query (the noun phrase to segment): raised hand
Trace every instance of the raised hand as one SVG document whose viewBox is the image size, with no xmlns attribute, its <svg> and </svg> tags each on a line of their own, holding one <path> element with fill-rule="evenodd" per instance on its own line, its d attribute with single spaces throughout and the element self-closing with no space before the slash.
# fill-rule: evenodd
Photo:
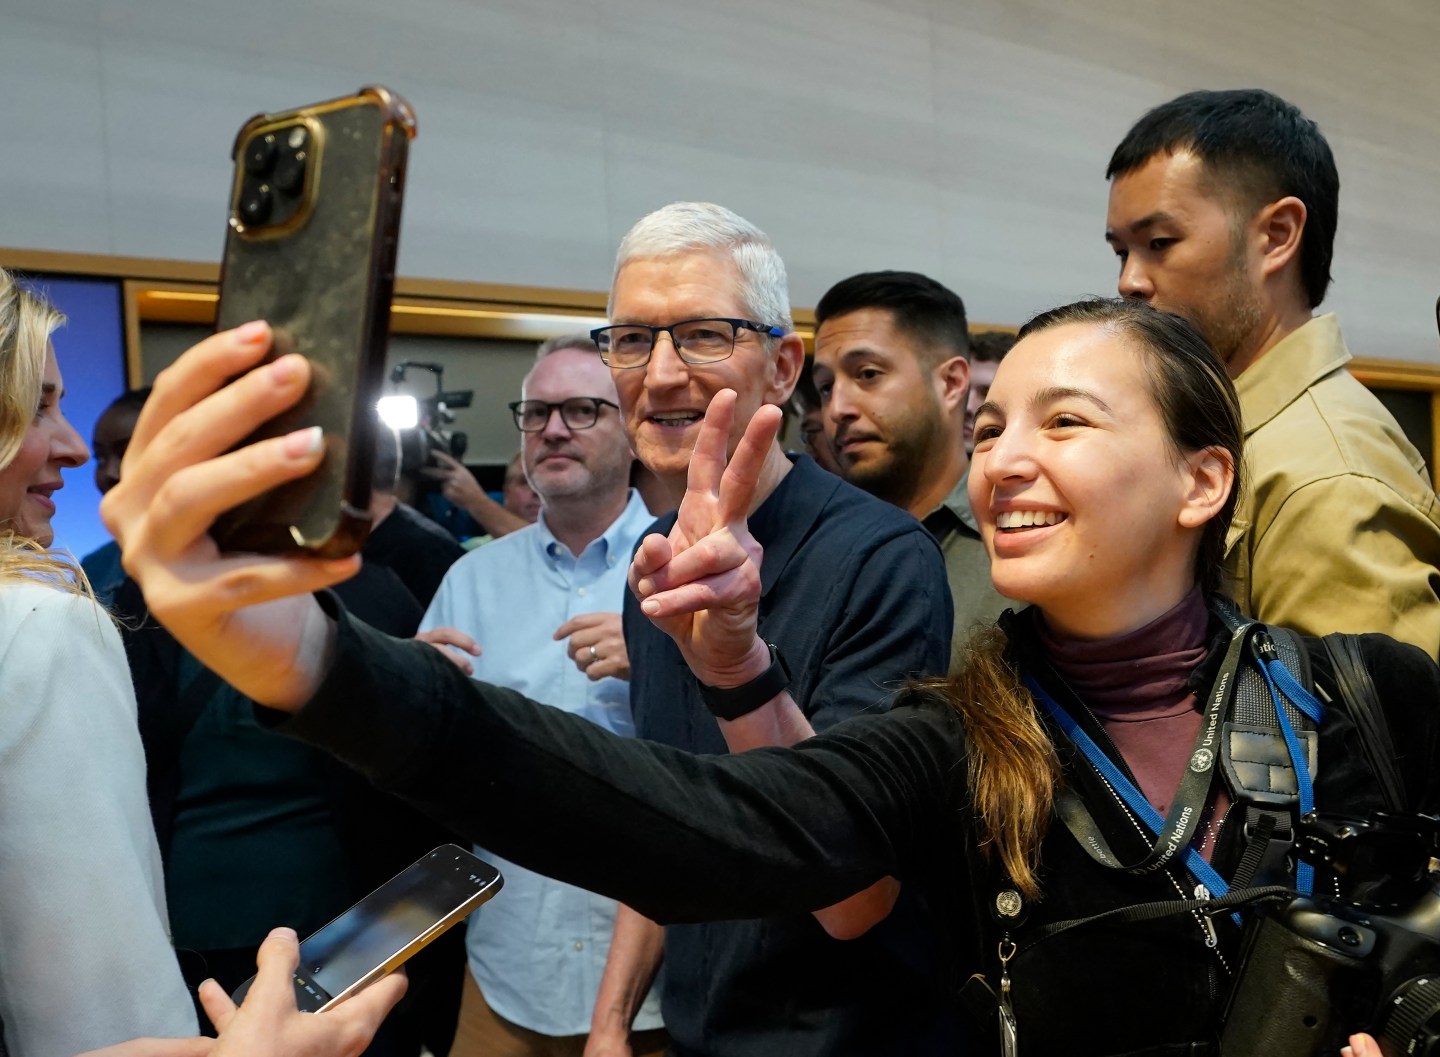
<svg viewBox="0 0 1440 1057">
<path fill-rule="evenodd" d="M 642 603 L 641 610 L 676 642 L 695 676 L 705 683 L 721 686 L 742 684 L 769 667 L 769 652 L 756 634 L 762 550 L 747 530 L 746 520 L 764 467 L 781 425 L 780 409 L 766 404 L 754 415 L 727 466 L 726 448 L 737 396 L 732 390 L 722 390 L 712 399 L 693 452 L 684 495 L 674 527 L 666 538 L 654 533 L 641 542 L 629 574 L 630 587 Z"/>
<path fill-rule="evenodd" d="M 216 517 L 237 504 L 314 470 L 323 459 L 324 439 L 315 428 L 231 450 L 262 423 L 301 400 L 309 381 L 309 363 L 293 353 L 258 367 L 271 344 L 271 328 L 258 321 L 211 337 L 193 347 L 158 377 L 124 458 L 122 480 L 102 500 L 102 518 L 122 546 L 124 567 L 141 586 L 151 613 L 196 657 L 252 699 L 276 707 L 297 708 L 312 696 L 328 666 L 334 627 L 310 594 L 355 574 L 360 560 L 222 554 L 207 532 Z"/>
</svg>

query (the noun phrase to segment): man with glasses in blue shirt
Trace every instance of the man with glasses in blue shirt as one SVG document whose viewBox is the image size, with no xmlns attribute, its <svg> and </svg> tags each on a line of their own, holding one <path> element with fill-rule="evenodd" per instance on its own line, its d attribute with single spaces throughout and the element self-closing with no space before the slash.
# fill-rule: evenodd
<svg viewBox="0 0 1440 1057">
<path fill-rule="evenodd" d="M 661 927 L 621 907 L 585 1057 L 630 1057 L 629 1025 L 663 957 L 662 1007 L 674 1057 L 815 1057 L 953 1053 L 956 1034 L 939 959 L 922 912 L 888 879 L 837 907 L 809 916 Z M 789 457 L 776 442 L 764 461 L 748 528 L 764 549 L 760 632 L 773 647 L 772 673 L 803 715 L 791 741 L 885 704 L 886 694 L 911 676 L 943 674 L 948 666 L 952 608 L 939 547 L 913 517 L 850 486 L 805 456 Z M 748 422 L 762 404 L 785 405 L 797 381 L 805 350 L 792 325 L 784 264 L 763 232 L 727 209 L 704 203 L 674 203 L 640 220 L 621 243 L 611 290 L 608 325 L 592 333 L 613 376 L 631 446 L 679 505 L 700 423 L 712 397 L 726 388 L 738 394 L 729 446 L 732 455 Z M 696 752 L 742 751 L 751 747 L 717 721 L 671 639 L 653 626 L 627 594 L 623 626 L 632 669 L 631 700 L 637 735 Z M 851 937 L 888 912 L 890 917 L 861 939 L 843 944 L 825 934 Z M 675 517 L 659 520 L 652 531 L 672 532 Z"/>
<path fill-rule="evenodd" d="M 474 676 L 585 717 L 617 734 L 633 734 L 629 702 L 629 665 L 620 631 L 620 606 L 632 551 L 652 517 L 628 483 L 632 453 L 621 422 L 615 386 L 592 341 L 582 335 L 547 342 L 522 386 L 522 399 L 510 405 L 522 442 L 523 470 L 542 503 L 539 520 L 463 557 L 449 570 L 422 623 L 422 634 L 447 626 L 470 636 L 483 652 L 458 659 Z M 468 919 L 468 967 L 452 1057 L 581 1057 L 616 910 L 615 902 L 549 879 L 487 854 L 505 874 L 505 895 Z M 658 1055 L 665 1050 L 657 999 L 642 1005 L 637 1020 L 636 1053 Z"/>
</svg>

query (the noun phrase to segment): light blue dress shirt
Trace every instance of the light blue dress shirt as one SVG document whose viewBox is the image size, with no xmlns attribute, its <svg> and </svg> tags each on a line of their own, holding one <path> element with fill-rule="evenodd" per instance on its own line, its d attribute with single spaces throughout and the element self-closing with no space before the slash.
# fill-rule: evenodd
<svg viewBox="0 0 1440 1057">
<path fill-rule="evenodd" d="M 576 558 L 549 530 L 542 514 L 539 522 L 470 552 L 452 565 L 422 622 L 422 630 L 449 625 L 470 634 L 484 650 L 474 661 L 474 678 L 514 689 L 535 700 L 575 713 L 619 735 L 633 736 L 628 682 L 611 677 L 592 683 L 569 657 L 566 642 L 553 640 L 555 630 L 575 616 L 595 612 L 621 612 L 630 559 L 641 534 L 655 520 L 632 489 L 626 510 Z M 467 933 L 469 967 L 489 1006 L 503 1019 L 551 1037 L 586 1034 L 609 947 L 616 910 L 616 902 L 544 877 L 479 848 L 475 851 L 502 871 L 505 885 L 499 896 L 469 918 Z M 635 1020 L 636 1031 L 660 1027 L 659 987 L 655 987 Z"/>
</svg>

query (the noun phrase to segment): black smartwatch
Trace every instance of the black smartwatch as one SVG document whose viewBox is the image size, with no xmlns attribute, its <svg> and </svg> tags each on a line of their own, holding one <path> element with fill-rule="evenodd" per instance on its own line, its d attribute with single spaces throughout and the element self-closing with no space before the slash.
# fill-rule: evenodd
<svg viewBox="0 0 1440 1057">
<path fill-rule="evenodd" d="M 696 682 L 700 697 L 710 712 L 719 719 L 735 720 L 761 707 L 788 687 L 790 680 L 790 672 L 779 649 L 772 643 L 767 643 L 772 663 L 763 673 L 748 682 L 732 688 L 720 688 Z"/>
</svg>

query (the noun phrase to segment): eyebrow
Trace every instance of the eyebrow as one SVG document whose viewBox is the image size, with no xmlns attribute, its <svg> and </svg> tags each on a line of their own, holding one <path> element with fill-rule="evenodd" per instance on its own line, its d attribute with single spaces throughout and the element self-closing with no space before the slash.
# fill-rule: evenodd
<svg viewBox="0 0 1440 1057">
<path fill-rule="evenodd" d="M 885 353 L 870 346 L 861 346 L 848 349 L 839 357 L 840 365 L 844 366 L 859 360 L 876 359 L 888 362 L 892 358 Z"/>
<path fill-rule="evenodd" d="M 1069 399 L 1082 399 L 1092 404 L 1107 414 L 1114 415 L 1113 411 L 1106 402 L 1093 392 L 1076 387 L 1053 386 L 1036 391 L 1027 402 L 1031 408 L 1038 408 L 1059 401 Z M 1003 415 L 1003 411 L 995 401 L 987 400 L 976 410 L 976 419 L 987 413 Z"/>
<path fill-rule="evenodd" d="M 1141 218 L 1129 225 L 1128 231 L 1134 235 L 1158 224 L 1171 222 L 1175 219 L 1173 215 L 1164 211 L 1156 211 Z M 1114 228 L 1107 228 L 1105 235 L 1107 240 L 1112 240 L 1118 237 Z"/>
<path fill-rule="evenodd" d="M 65 391 L 54 383 L 46 382 L 42 382 L 42 396 L 58 395 L 62 399 Z"/>
</svg>

